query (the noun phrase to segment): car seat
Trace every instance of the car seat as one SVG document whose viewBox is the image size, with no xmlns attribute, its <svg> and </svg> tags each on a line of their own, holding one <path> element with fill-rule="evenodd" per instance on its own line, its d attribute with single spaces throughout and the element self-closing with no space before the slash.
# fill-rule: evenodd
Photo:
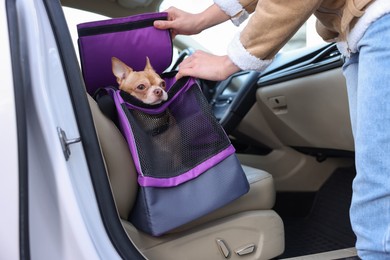
<svg viewBox="0 0 390 260">
<path fill-rule="evenodd" d="M 264 171 L 246 166 L 242 166 L 250 184 L 250 189 L 248 193 L 229 204 L 203 217 L 176 229 L 160 237 L 153 237 L 138 230 L 127 220 L 136 199 L 138 186 L 137 181 L 137 175 L 126 141 L 114 123 L 102 113 L 94 100 L 87 94 L 102 152 L 119 216 L 125 230 L 131 240 L 145 257 L 149 259 L 230 259 L 271 259 L 283 253 L 284 247 L 284 235 L 283 222 L 277 213 L 272 210 L 275 200 L 275 190 L 272 175 Z"/>
</svg>

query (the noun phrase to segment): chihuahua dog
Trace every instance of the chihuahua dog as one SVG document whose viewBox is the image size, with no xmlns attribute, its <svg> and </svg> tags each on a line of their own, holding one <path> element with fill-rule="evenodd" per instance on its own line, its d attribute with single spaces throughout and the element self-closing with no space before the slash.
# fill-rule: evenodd
<svg viewBox="0 0 390 260">
<path fill-rule="evenodd" d="M 132 113 L 139 125 L 151 138 L 149 145 L 150 149 L 151 158 L 165 158 L 164 165 L 159 164 L 159 168 L 172 170 L 181 165 L 181 157 L 177 150 L 181 150 L 180 146 L 172 152 L 172 144 L 176 143 L 180 135 L 180 131 L 175 119 L 168 108 L 162 113 L 155 115 L 146 115 L 142 112 L 136 111 Z M 167 100 L 168 96 L 165 90 L 166 86 L 165 82 L 154 70 L 151 65 L 148 57 L 146 57 L 146 65 L 143 71 L 135 71 L 117 58 L 112 56 L 112 70 L 116 78 L 119 85 L 119 89 L 126 92 L 146 104 L 155 105 Z"/>
<path fill-rule="evenodd" d="M 164 80 L 155 72 L 151 65 L 148 57 L 146 57 L 146 65 L 143 71 L 135 71 L 117 58 L 112 56 L 112 69 L 113 73 L 116 77 L 120 89 L 128 93 L 141 101 L 146 104 L 155 105 L 167 100 L 168 96 L 165 90 L 166 85 Z"/>
</svg>

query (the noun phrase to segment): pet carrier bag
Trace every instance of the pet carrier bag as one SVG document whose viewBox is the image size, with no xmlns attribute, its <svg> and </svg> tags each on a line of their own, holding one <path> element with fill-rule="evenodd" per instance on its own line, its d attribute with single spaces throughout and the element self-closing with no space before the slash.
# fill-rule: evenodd
<svg viewBox="0 0 390 260">
<path fill-rule="evenodd" d="M 80 55 L 84 78 L 88 93 L 93 94 L 98 89 L 96 97 L 97 101 L 110 97 L 115 110 L 117 123 L 127 142 L 137 170 L 139 187 L 137 200 L 128 219 L 141 231 L 158 236 L 211 212 L 223 206 L 246 193 L 249 187 L 246 177 L 235 154 L 235 150 L 223 129 L 214 116 L 204 95 L 193 78 L 183 78 L 176 81 L 173 73 L 162 74 L 162 78 L 166 81 L 168 100 L 156 105 L 147 105 L 114 86 L 116 81 L 111 69 L 111 57 L 116 56 L 136 70 L 143 70 L 148 56 L 157 73 L 161 74 L 171 64 L 172 54 L 172 44 L 169 31 L 153 29 L 153 20 L 166 19 L 166 13 L 152 13 L 117 19 L 83 24 L 78 26 Z"/>
</svg>

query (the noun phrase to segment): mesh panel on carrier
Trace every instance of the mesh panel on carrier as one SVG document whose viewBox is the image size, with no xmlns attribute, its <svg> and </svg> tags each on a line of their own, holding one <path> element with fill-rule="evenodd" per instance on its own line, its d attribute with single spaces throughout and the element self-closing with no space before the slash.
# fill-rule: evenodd
<svg viewBox="0 0 390 260">
<path fill-rule="evenodd" d="M 159 178 L 175 177 L 191 169 L 227 148 L 230 144 L 229 140 L 212 113 L 205 98 L 197 86 L 193 86 L 188 89 L 185 94 L 176 99 L 166 110 L 156 114 L 152 114 L 134 109 L 124 109 L 131 126 L 137 148 L 142 175 Z M 122 97 L 126 100 L 127 93 L 122 93 Z"/>
</svg>

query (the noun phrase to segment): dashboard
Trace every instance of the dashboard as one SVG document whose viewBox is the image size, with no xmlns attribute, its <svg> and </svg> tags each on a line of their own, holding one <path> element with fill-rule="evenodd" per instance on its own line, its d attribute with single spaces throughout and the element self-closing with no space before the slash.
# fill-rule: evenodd
<svg viewBox="0 0 390 260">
<path fill-rule="evenodd" d="M 320 71 L 331 69 L 336 67 L 340 67 L 343 62 L 335 44 L 324 44 L 324 45 L 311 48 L 306 48 L 279 54 L 275 57 L 273 62 L 265 71 L 261 73 L 254 71 L 242 71 L 235 74 L 223 81 L 217 83 L 214 89 L 213 94 L 210 98 L 210 103 L 216 117 L 229 135 L 238 125 L 242 119 L 256 102 L 256 92 L 258 88 L 304 76 L 317 73 Z"/>
</svg>

